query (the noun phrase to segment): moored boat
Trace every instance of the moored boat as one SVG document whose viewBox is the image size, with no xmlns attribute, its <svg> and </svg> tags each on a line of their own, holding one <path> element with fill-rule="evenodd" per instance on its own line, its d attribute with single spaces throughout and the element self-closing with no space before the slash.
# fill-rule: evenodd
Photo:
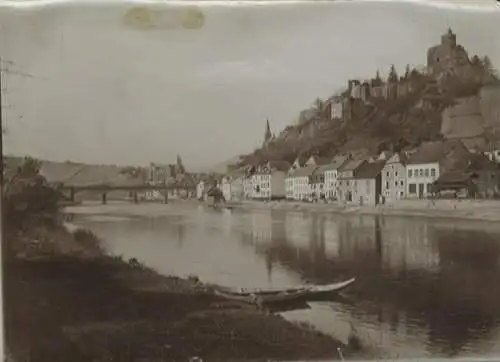
<svg viewBox="0 0 500 362">
<path fill-rule="evenodd" d="M 308 287 L 308 290 L 310 294 L 318 295 L 319 294 L 337 293 L 345 289 L 351 285 L 356 281 L 356 278 L 352 278 L 345 281 L 324 285 L 316 285 Z"/>
<path fill-rule="evenodd" d="M 281 302 L 304 298 L 311 296 L 315 296 L 340 292 L 355 282 L 356 278 L 351 278 L 351 279 L 341 282 L 324 285 L 318 285 L 304 286 L 279 290 L 266 290 L 242 291 L 215 289 L 215 294 L 228 299 L 255 304 L 261 304 Z"/>
</svg>

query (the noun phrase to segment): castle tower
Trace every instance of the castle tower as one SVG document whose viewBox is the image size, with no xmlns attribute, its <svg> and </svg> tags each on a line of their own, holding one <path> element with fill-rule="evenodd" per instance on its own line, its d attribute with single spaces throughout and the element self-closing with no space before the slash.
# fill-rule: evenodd
<svg viewBox="0 0 500 362">
<path fill-rule="evenodd" d="M 441 45 L 446 46 L 450 48 L 456 47 L 457 43 L 456 38 L 456 34 L 454 34 L 450 27 L 445 35 L 444 33 L 441 37 Z"/>
</svg>

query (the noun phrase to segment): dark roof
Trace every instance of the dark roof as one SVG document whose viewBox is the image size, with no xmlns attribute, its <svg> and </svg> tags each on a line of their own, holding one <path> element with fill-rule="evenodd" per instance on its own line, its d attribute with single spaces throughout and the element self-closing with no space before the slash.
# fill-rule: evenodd
<svg viewBox="0 0 500 362">
<path fill-rule="evenodd" d="M 294 171 L 289 177 L 304 177 L 311 176 L 318 167 L 318 166 L 313 165 L 305 167 L 301 168 L 300 168 Z"/>
<path fill-rule="evenodd" d="M 462 142 L 458 140 L 446 140 L 447 141 L 424 142 L 418 149 L 408 160 L 408 164 L 422 164 L 435 162 L 439 162 L 445 158 L 447 154 L 451 151 L 456 147 L 464 147 Z"/>
<path fill-rule="evenodd" d="M 295 159 L 299 161 L 300 168 L 301 167 L 303 167 L 305 163 L 310 158 L 306 156 L 308 155 L 303 154 L 301 154 Z"/>
<path fill-rule="evenodd" d="M 375 161 L 377 162 L 365 163 L 359 167 L 359 168 L 355 174 L 354 178 L 357 179 L 372 179 L 378 176 L 382 170 L 385 164 L 385 161 Z"/>
<path fill-rule="evenodd" d="M 390 164 L 398 162 L 393 159 L 398 158 L 400 163 L 404 165 L 407 163 L 408 159 L 408 158 L 404 152 L 397 152 L 389 157 L 386 161 L 387 161 L 386 164 Z"/>
<path fill-rule="evenodd" d="M 273 161 L 269 162 L 271 169 L 281 171 L 288 171 L 291 166 L 289 162 L 285 161 Z"/>
<path fill-rule="evenodd" d="M 341 172 L 346 171 L 353 171 L 355 170 L 366 161 L 362 160 L 350 160 L 346 162 L 339 168 L 340 173 Z"/>
<path fill-rule="evenodd" d="M 434 184 L 438 185 L 451 184 L 467 184 L 470 179 L 474 176 L 474 172 L 467 172 L 454 170 L 452 171 L 448 171 L 442 174 L 434 183 Z"/>
<path fill-rule="evenodd" d="M 322 166 L 319 168 L 318 172 L 324 172 L 332 170 L 336 170 L 340 168 L 348 159 L 348 157 L 344 155 L 345 156 L 336 156 L 332 159 L 330 163 Z"/>
<path fill-rule="evenodd" d="M 498 165 L 488 159 L 485 155 L 481 154 L 471 154 L 469 162 L 468 170 L 480 171 L 481 170 L 499 170 L 499 169 Z"/>
<path fill-rule="evenodd" d="M 329 164 L 331 160 L 329 157 L 327 157 L 313 156 L 314 160 L 316 164 L 316 165 L 321 166 Z"/>
</svg>

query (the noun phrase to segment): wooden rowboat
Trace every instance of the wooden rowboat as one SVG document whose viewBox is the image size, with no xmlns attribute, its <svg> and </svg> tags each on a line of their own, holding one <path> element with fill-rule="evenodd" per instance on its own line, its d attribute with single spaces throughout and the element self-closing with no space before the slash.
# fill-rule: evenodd
<svg viewBox="0 0 500 362">
<path fill-rule="evenodd" d="M 289 301 L 301 298 L 308 294 L 308 290 L 303 290 L 285 291 L 277 292 L 257 293 L 248 293 L 230 292 L 219 290 L 214 290 L 215 294 L 222 297 L 232 300 L 252 304 L 260 304 L 275 303 Z"/>
<path fill-rule="evenodd" d="M 318 295 L 319 294 L 337 293 L 345 289 L 351 285 L 356 281 L 356 278 L 352 278 L 345 281 L 324 285 L 317 285 L 308 287 L 308 290 L 310 294 Z"/>
<path fill-rule="evenodd" d="M 288 301 L 320 295 L 333 293 L 337 293 L 346 288 L 355 282 L 356 278 L 351 278 L 351 279 L 341 282 L 326 285 L 304 286 L 280 290 L 266 290 L 244 291 L 238 291 L 217 289 L 214 291 L 216 295 L 232 300 L 255 304 L 275 303 Z"/>
</svg>

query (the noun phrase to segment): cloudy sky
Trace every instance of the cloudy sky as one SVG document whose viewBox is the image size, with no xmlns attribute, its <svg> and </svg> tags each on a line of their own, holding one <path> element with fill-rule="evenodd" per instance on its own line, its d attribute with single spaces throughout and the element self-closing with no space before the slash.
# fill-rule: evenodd
<svg viewBox="0 0 500 362">
<path fill-rule="evenodd" d="M 392 62 L 402 72 L 406 64 L 425 64 L 427 48 L 437 43 L 441 34 L 451 26 L 469 52 L 489 55 L 495 66 L 500 67 L 500 13 L 463 12 L 412 4 L 344 3 L 244 7 L 240 6 L 189 8 L 129 6 L 62 6 L 33 10 L 16 10 L 0 9 L 0 45 L 2 50 L 6 109 L 4 115 L 8 131 L 5 140 L 6 153 L 30 154 L 40 158 L 98 163 L 143 164 L 150 162 L 172 162 L 179 152 L 187 165 L 196 168 L 214 164 L 253 149 L 262 141 L 266 116 L 270 119 L 272 130 L 278 132 L 296 119 L 299 111 L 309 106 L 315 98 L 329 96 L 342 87 L 348 78 L 372 76 L 378 68 L 384 74 Z"/>
</svg>

